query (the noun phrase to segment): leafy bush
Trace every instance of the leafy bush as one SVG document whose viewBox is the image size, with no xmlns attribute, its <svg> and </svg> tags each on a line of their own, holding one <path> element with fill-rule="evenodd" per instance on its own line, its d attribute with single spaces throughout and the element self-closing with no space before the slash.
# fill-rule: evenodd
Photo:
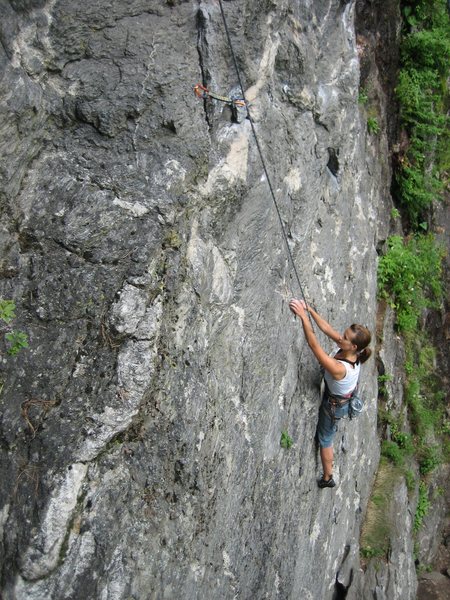
<svg viewBox="0 0 450 600">
<path fill-rule="evenodd" d="M 428 498 L 428 489 L 424 481 L 419 482 L 419 496 L 415 516 L 413 529 L 416 534 L 418 532 L 422 524 L 424 518 L 428 512 L 430 507 L 430 502 Z"/>
<path fill-rule="evenodd" d="M 367 90 L 364 88 L 360 88 L 359 94 L 358 97 L 358 103 L 362 105 L 366 105 L 369 99 Z"/>
<path fill-rule="evenodd" d="M 405 391 L 411 435 L 401 430 L 399 421 L 385 409 L 381 421 L 390 426 L 390 439 L 382 442 L 379 476 L 386 471 L 386 462 L 393 471 L 404 474 L 409 493 L 416 488 L 416 475 L 404 466 L 406 456 L 413 454 L 418 462 L 421 476 L 426 476 L 444 460 L 450 460 L 450 443 L 445 438 L 449 428 L 445 416 L 445 394 L 442 390 L 442 379 L 436 372 L 436 351 L 427 341 L 425 333 L 420 329 L 420 319 L 424 309 L 438 307 L 442 297 L 442 261 L 445 251 L 437 245 L 431 234 L 417 234 L 404 239 L 398 235 L 389 238 L 385 255 L 380 258 L 378 272 L 379 296 L 387 300 L 396 311 L 397 325 L 405 342 L 406 355 L 405 368 L 407 382 Z M 450 166 L 450 135 L 447 113 L 450 102 L 447 86 L 450 61 L 450 24 L 446 0 L 411 0 L 401 3 L 405 23 L 401 53 L 401 67 L 396 92 L 400 107 L 401 123 L 407 135 L 406 147 L 400 156 L 393 189 L 404 210 L 402 216 L 408 218 L 409 227 L 414 231 L 427 230 L 427 212 L 432 202 L 441 197 Z M 430 507 L 426 482 L 422 480 L 419 484 L 419 495 L 413 530 L 418 531 Z M 381 546 L 379 535 L 376 542 L 365 539 L 377 533 L 369 526 L 361 541 L 362 554 L 370 555 Z M 375 512 L 376 504 L 372 499 L 369 508 Z M 383 518 L 379 510 L 376 517 Z M 386 380 L 380 379 L 380 387 Z"/>
<path fill-rule="evenodd" d="M 393 441 L 383 440 L 381 448 L 381 454 L 387 458 L 396 466 L 403 466 L 404 462 L 404 455 L 400 448 L 399 448 L 398 444 Z"/>
<path fill-rule="evenodd" d="M 439 446 L 435 445 L 423 445 L 420 451 L 419 456 L 419 462 L 420 472 L 423 476 L 433 471 L 436 467 L 440 465 L 442 461 L 441 454 L 441 450 Z"/>
<path fill-rule="evenodd" d="M 407 364 L 410 366 L 406 388 L 406 400 L 408 404 L 410 421 L 414 433 L 417 438 L 417 450 L 419 454 L 419 464 L 421 460 L 421 447 L 429 445 L 427 440 L 432 439 L 438 435 L 445 420 L 445 393 L 442 389 L 441 379 L 436 372 L 435 360 L 436 350 L 428 343 L 424 334 L 418 340 L 410 333 L 406 338 Z"/>
<path fill-rule="evenodd" d="M 389 411 L 385 411 L 383 418 L 385 423 L 389 425 L 390 435 L 390 440 L 383 440 L 381 448 L 381 454 L 396 466 L 400 467 L 404 465 L 405 457 L 414 454 L 414 445 L 411 437 L 412 436 L 402 430 L 398 419 L 394 418 Z"/>
<path fill-rule="evenodd" d="M 379 375 L 378 378 L 378 394 L 381 396 L 386 396 L 387 394 L 387 388 L 385 384 L 393 380 L 393 376 L 389 374 L 384 374 L 386 375 Z"/>
<path fill-rule="evenodd" d="M 417 2 L 410 1 L 403 9 L 407 29 L 404 33 L 401 48 L 401 65 L 396 92 L 400 107 L 401 122 L 408 134 L 409 142 L 405 155 L 401 157 L 400 166 L 395 176 L 399 200 L 406 210 L 413 228 L 417 228 L 421 220 L 421 216 L 435 199 L 439 199 L 443 187 L 444 173 L 450 160 L 450 154 L 448 148 L 448 121 L 447 112 L 448 94 L 446 82 L 449 74 L 450 54 L 450 24 L 445 0 L 425 0 Z"/>
<path fill-rule="evenodd" d="M 421 69 L 425 72 L 436 73 L 441 76 L 446 75 L 450 58 L 450 43 L 444 22 L 442 25 L 428 29 L 424 29 L 412 32 L 404 38 L 402 45 L 402 59 L 405 66 L 411 67 L 417 69 Z"/>
<path fill-rule="evenodd" d="M 403 15 L 407 24 L 413 29 L 419 26 L 430 28 L 441 23 L 445 15 L 446 8 L 445 4 L 445 0 L 403 0 L 401 1 Z"/>
<path fill-rule="evenodd" d="M 442 296 L 442 288 L 441 279 L 443 251 L 440 247 L 436 246 L 432 234 L 418 235 L 405 242 L 401 236 L 393 236 L 387 241 L 388 249 L 385 255 L 380 258 L 378 270 L 378 279 L 380 296 L 390 301 L 391 306 L 396 309 L 398 328 L 403 331 L 410 331 L 415 330 L 421 313 L 424 308 L 437 306 Z"/>
<path fill-rule="evenodd" d="M 439 93 L 435 91 L 440 85 L 440 78 L 437 73 L 427 70 L 421 71 L 414 67 L 400 71 L 396 93 L 400 103 L 401 116 L 404 123 L 410 125 L 419 127 L 418 131 L 422 134 L 441 134 L 446 121 L 446 117 L 435 109 L 441 109 L 442 105 L 442 97 Z"/>
<path fill-rule="evenodd" d="M 442 189 L 442 184 L 432 172 L 425 172 L 425 168 L 422 161 L 417 161 L 412 163 L 404 164 L 402 169 L 396 175 L 396 180 L 400 193 L 402 205 L 406 208 L 411 223 L 416 230 L 418 229 L 424 212 L 438 196 L 438 192 Z"/>
<path fill-rule="evenodd" d="M 377 118 L 373 117 L 369 117 L 367 120 L 367 128 L 369 133 L 372 134 L 377 135 L 380 131 L 380 126 L 379 126 Z"/>
<path fill-rule="evenodd" d="M 414 450 L 414 446 L 410 435 L 400 429 L 400 427 L 396 421 L 391 424 L 391 435 L 392 439 L 403 452 L 405 455 L 409 455 L 413 454 Z"/>
</svg>

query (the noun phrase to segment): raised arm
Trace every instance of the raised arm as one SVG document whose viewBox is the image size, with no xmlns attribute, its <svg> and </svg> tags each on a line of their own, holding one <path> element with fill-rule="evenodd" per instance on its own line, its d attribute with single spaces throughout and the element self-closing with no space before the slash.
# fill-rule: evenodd
<svg viewBox="0 0 450 600">
<path fill-rule="evenodd" d="M 306 313 L 305 303 L 295 300 L 291 300 L 289 304 L 290 308 L 301 320 L 306 340 L 315 356 L 321 365 L 334 379 L 339 380 L 345 376 L 346 372 L 345 366 L 342 363 L 331 357 L 323 350 L 319 343 Z M 328 325 L 323 319 L 321 320 L 327 325 Z M 330 335 L 323 330 L 327 335 Z M 333 331 L 331 327 L 329 328 Z"/>
<path fill-rule="evenodd" d="M 305 304 L 305 309 L 310 313 L 317 325 L 325 335 L 326 335 L 331 339 L 338 344 L 342 341 L 342 335 L 331 327 L 331 325 L 316 312 L 312 307 Z"/>
</svg>

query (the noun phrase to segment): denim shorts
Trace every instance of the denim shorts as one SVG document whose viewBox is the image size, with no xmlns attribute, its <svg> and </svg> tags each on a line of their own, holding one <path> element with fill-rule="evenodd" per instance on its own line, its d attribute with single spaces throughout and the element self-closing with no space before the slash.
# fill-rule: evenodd
<svg viewBox="0 0 450 600">
<path fill-rule="evenodd" d="M 341 407 L 335 407 L 333 412 L 336 420 L 333 420 L 332 415 L 328 401 L 327 395 L 325 394 L 322 401 L 319 412 L 319 417 L 317 429 L 317 436 L 320 447 L 325 448 L 331 447 L 333 443 L 333 438 L 338 428 L 338 420 L 348 415 L 349 404 L 348 403 Z"/>
</svg>

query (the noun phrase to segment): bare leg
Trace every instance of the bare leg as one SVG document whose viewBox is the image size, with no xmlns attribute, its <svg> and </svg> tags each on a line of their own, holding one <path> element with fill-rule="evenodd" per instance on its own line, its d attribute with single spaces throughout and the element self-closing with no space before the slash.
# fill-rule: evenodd
<svg viewBox="0 0 450 600">
<path fill-rule="evenodd" d="M 333 471 L 333 446 L 325 448 L 320 447 L 320 453 L 323 469 L 323 478 L 326 482 L 332 477 Z"/>
</svg>

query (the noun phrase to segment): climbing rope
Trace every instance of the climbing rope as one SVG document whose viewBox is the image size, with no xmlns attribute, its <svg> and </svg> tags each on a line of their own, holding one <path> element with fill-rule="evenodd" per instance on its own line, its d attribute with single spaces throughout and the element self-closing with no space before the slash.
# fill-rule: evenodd
<svg viewBox="0 0 450 600">
<path fill-rule="evenodd" d="M 240 98 L 228 97 L 219 95 L 210 91 L 204 86 L 200 84 L 196 84 L 193 88 L 196 96 L 202 99 L 211 98 L 221 101 L 228 104 L 233 104 L 239 107 L 245 107 L 245 101 Z"/>
<path fill-rule="evenodd" d="M 222 0 L 219 0 L 219 4 L 225 31 L 241 92 L 243 101 L 247 112 L 247 117 L 250 122 L 253 134 L 257 148 L 275 207 L 290 261 L 294 271 L 301 295 L 302 299 L 306 302 L 304 291 L 297 271 L 291 250 L 289 245 L 288 238 L 282 219 L 279 207 L 273 188 L 256 131 L 255 125 L 250 112 L 249 104 L 246 98 L 241 76 L 230 35 L 222 3 Z M 313 326 L 312 319 L 308 310 L 307 313 L 312 327 Z"/>
</svg>

